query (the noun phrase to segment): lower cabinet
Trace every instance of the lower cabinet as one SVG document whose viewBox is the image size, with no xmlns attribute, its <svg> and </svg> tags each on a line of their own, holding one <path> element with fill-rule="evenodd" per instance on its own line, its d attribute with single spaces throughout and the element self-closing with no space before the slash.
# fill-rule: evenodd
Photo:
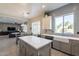
<svg viewBox="0 0 79 59">
<path fill-rule="evenodd" d="M 71 46 L 71 54 L 74 55 L 79 56 L 79 40 L 70 40 Z"/>
<path fill-rule="evenodd" d="M 60 50 L 60 42 L 55 40 L 53 40 L 53 48 Z"/>
<path fill-rule="evenodd" d="M 32 47 L 23 41 L 21 40 L 19 40 L 19 55 L 22 56 L 37 56 L 38 54 L 37 50 L 36 50 Z"/>
<path fill-rule="evenodd" d="M 69 43 L 63 42 L 57 40 L 53 40 L 53 48 L 57 49 L 61 51 L 72 55 L 79 56 L 79 40 L 77 40 L 69 39 Z"/>
<path fill-rule="evenodd" d="M 64 39 L 64 38 L 55 37 L 53 38 L 53 44 L 52 44 L 53 48 L 57 49 L 58 50 L 62 51 L 62 52 L 68 53 L 68 54 L 75 55 L 75 56 L 79 56 L 79 40 L 74 40 L 74 39 Z M 48 38 L 47 36 L 46 38 Z M 42 36 L 45 37 L 45 36 Z M 67 41 L 67 40 L 69 40 Z M 70 41 L 68 42 L 68 41 Z M 66 42 L 65 41 L 66 41 Z"/>
<path fill-rule="evenodd" d="M 71 53 L 70 50 L 70 44 L 68 43 L 55 40 L 53 40 L 53 48 L 57 49 L 63 52 L 70 54 Z"/>
<path fill-rule="evenodd" d="M 19 40 L 19 55 L 22 56 L 50 56 L 51 54 L 51 44 L 50 43 L 38 49 L 36 49 L 27 43 L 23 42 L 25 41 Z"/>
<path fill-rule="evenodd" d="M 70 44 L 69 43 L 61 42 L 60 43 L 60 50 L 66 53 L 70 54 L 71 52 L 70 48 Z"/>
<path fill-rule="evenodd" d="M 19 55 L 21 56 L 25 56 L 25 50 L 27 49 L 24 48 L 25 44 L 23 43 L 24 42 L 19 40 Z"/>
</svg>

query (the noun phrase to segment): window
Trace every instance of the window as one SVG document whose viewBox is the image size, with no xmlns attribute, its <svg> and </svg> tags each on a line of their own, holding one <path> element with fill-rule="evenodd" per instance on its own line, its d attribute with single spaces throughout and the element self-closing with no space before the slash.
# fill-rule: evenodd
<svg viewBox="0 0 79 59">
<path fill-rule="evenodd" d="M 55 18 L 55 33 L 62 33 L 63 31 L 63 17 L 62 16 L 60 17 Z"/>
<path fill-rule="evenodd" d="M 57 17 L 55 19 L 55 33 L 63 33 L 74 34 L 74 18 L 73 14 L 68 14 L 63 16 Z"/>
<path fill-rule="evenodd" d="M 23 32 L 27 32 L 27 25 L 25 24 L 23 24 L 21 25 Z"/>
<path fill-rule="evenodd" d="M 32 25 L 32 33 L 35 34 L 40 34 L 40 21 L 35 21 L 37 22 L 33 22 Z"/>
<path fill-rule="evenodd" d="M 74 33 L 74 29 L 73 31 L 74 27 L 74 23 L 73 25 L 74 22 L 73 19 L 73 15 L 71 14 L 72 15 L 68 15 L 64 16 L 64 33 Z"/>
</svg>

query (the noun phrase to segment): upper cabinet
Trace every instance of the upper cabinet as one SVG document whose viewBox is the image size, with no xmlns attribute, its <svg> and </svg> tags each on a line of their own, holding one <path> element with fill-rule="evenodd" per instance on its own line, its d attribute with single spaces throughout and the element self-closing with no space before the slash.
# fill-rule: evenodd
<svg viewBox="0 0 79 59">
<path fill-rule="evenodd" d="M 42 29 L 52 29 L 52 17 L 50 16 L 45 15 L 42 20 Z"/>
</svg>

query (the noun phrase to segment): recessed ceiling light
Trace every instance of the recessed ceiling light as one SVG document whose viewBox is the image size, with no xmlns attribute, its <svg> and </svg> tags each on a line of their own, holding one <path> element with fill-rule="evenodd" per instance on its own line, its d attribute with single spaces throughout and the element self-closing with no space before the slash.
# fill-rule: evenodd
<svg viewBox="0 0 79 59">
<path fill-rule="evenodd" d="M 45 8 L 46 6 L 47 5 L 42 5 L 42 8 Z"/>
</svg>

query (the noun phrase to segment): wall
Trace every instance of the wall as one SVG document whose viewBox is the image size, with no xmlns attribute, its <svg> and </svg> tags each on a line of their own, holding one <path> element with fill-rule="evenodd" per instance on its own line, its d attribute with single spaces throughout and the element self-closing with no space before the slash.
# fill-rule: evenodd
<svg viewBox="0 0 79 59">
<path fill-rule="evenodd" d="M 79 4 L 71 3 L 73 4 L 69 4 L 57 9 L 53 11 L 49 12 L 50 16 L 52 16 L 52 30 L 50 31 L 51 30 L 47 30 L 47 33 L 52 32 L 50 33 L 54 33 L 51 31 L 54 31 L 55 26 L 54 28 L 55 25 L 54 18 L 55 16 L 59 16 L 70 13 L 74 13 L 74 34 L 78 34 L 76 33 L 79 32 L 79 22 L 78 24 L 79 20 Z M 31 26 L 32 22 L 39 20 L 40 20 L 41 24 L 41 33 L 46 33 L 44 31 L 46 30 L 43 30 L 42 24 L 43 26 L 42 21 L 44 17 L 43 18 L 44 15 L 42 13 L 42 15 L 34 18 L 30 20 L 28 20 L 27 24 L 28 22 L 28 33 L 31 33 Z M 48 21 L 44 21 L 46 22 Z M 44 26 L 46 26 L 45 24 Z M 47 23 L 47 24 L 48 24 L 49 23 Z"/>
<path fill-rule="evenodd" d="M 40 34 L 48 33 L 52 33 L 52 31 L 50 27 L 50 18 L 52 17 L 48 16 L 44 17 L 44 16 L 43 12 L 40 16 L 33 18 L 27 21 L 28 31 L 27 30 L 28 34 L 29 34 L 33 33 L 31 32 L 32 26 L 32 22 L 39 21 L 40 21 L 40 26 L 41 28 L 40 27 L 40 31 L 41 29 Z M 51 25 L 52 25 L 52 24 L 51 23 Z"/>
<path fill-rule="evenodd" d="M 16 30 L 20 29 L 20 26 L 15 24 L 4 23 L 0 23 L 0 31 L 7 31 L 7 27 L 16 27 Z"/>
<path fill-rule="evenodd" d="M 27 21 L 27 25 L 28 29 L 27 30 L 28 34 L 31 34 L 32 32 L 31 28 L 32 30 L 32 22 L 39 21 L 40 21 L 41 27 L 42 25 L 42 21 L 41 23 L 43 16 L 44 15 L 40 15 L 40 16 L 33 18 Z M 40 29 L 42 32 L 42 27 Z"/>
<path fill-rule="evenodd" d="M 27 30 L 28 34 L 29 34 L 33 33 L 31 32 L 32 26 L 32 22 L 39 21 L 40 21 L 41 25 L 40 24 L 40 28 L 41 26 L 40 31 L 41 29 L 40 33 L 41 34 L 49 33 L 52 34 L 53 32 L 51 26 L 50 28 L 50 23 L 51 19 L 50 21 L 51 17 L 49 16 L 44 16 L 44 13 L 41 14 L 41 15 L 31 19 L 27 21 L 28 31 Z M 51 25 L 52 25 L 52 24 L 51 23 Z"/>
<path fill-rule="evenodd" d="M 54 28 L 55 24 L 54 17 L 57 16 L 59 16 L 70 13 L 74 13 L 74 33 L 77 34 L 75 33 L 79 32 L 79 4 L 69 4 L 60 8 L 50 12 L 50 14 L 52 17 L 52 26 L 53 30 L 52 28 L 53 31 L 55 27 Z"/>
</svg>

